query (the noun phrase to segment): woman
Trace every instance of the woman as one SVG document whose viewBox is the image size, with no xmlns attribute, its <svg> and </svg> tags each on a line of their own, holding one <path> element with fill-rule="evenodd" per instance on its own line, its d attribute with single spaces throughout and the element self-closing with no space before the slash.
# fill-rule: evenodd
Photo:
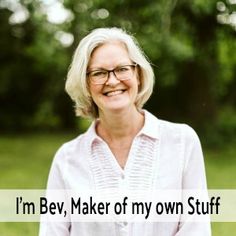
<svg viewBox="0 0 236 236">
<path fill-rule="evenodd" d="M 124 187 L 130 190 L 137 189 L 144 191 L 156 189 L 206 189 L 206 183 L 203 158 L 198 137 L 194 131 L 189 126 L 182 124 L 176 124 L 158 119 L 142 108 L 152 93 L 154 81 L 154 76 L 152 68 L 134 38 L 118 28 L 100 28 L 93 31 L 83 38 L 75 52 L 66 83 L 66 90 L 75 103 L 76 112 L 78 116 L 88 117 L 95 119 L 87 132 L 81 135 L 74 140 L 63 145 L 56 154 L 51 169 L 48 182 L 48 189 L 94 189 L 98 190 Z M 48 235 L 66 236 L 70 235 L 89 236 L 94 235 L 98 236 L 129 235 L 135 236 L 144 235 L 182 236 L 187 235 L 210 235 L 209 224 L 205 223 L 123 223 L 119 222 L 113 223 L 49 223 L 41 225 L 41 236 Z"/>
</svg>

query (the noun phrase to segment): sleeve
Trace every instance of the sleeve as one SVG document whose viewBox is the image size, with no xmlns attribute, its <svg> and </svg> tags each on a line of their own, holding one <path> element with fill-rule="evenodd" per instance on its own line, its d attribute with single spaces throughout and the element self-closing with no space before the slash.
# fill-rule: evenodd
<svg viewBox="0 0 236 236">
<path fill-rule="evenodd" d="M 65 158 L 63 145 L 57 152 L 54 158 L 49 174 L 47 186 L 47 190 L 55 190 L 66 189 L 65 182 L 63 177 L 63 173 L 65 166 Z M 52 235 L 59 236 L 69 236 L 70 234 L 70 224 L 67 219 L 67 222 L 49 222 L 51 221 L 44 222 L 40 222 L 39 232 L 39 236 L 54 236 Z"/>
<path fill-rule="evenodd" d="M 184 158 L 185 156 L 183 175 L 182 184 L 183 190 L 190 189 L 199 189 L 207 191 L 207 187 L 205 171 L 204 160 L 201 145 L 198 137 L 196 133 L 192 128 L 188 126 L 184 126 L 184 132 L 183 130 L 184 138 L 183 144 L 184 146 Z M 175 236 L 211 236 L 210 217 L 208 222 L 188 222 L 184 221 L 179 223 L 179 229 Z"/>
</svg>

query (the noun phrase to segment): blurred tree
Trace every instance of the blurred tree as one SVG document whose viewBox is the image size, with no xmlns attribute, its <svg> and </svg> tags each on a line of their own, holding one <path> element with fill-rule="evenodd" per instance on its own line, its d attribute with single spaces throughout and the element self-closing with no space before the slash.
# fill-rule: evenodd
<svg viewBox="0 0 236 236">
<path fill-rule="evenodd" d="M 63 91 L 65 77 L 73 52 L 81 38 L 94 28 L 115 26 L 124 28 L 134 34 L 153 64 L 157 80 L 154 94 L 146 106 L 160 117 L 175 121 L 183 121 L 191 124 L 196 128 L 210 127 L 211 132 L 219 126 L 236 131 L 236 121 L 231 121 L 230 129 L 226 126 L 227 121 L 222 122 L 226 113 L 234 117 L 236 113 L 235 109 L 236 97 L 234 90 L 236 85 L 236 57 L 234 52 L 236 48 L 236 42 L 235 1 L 231 1 L 177 0 L 135 0 L 115 0 L 111 1 L 101 0 L 85 0 L 75 1 L 71 0 L 57 1 L 39 1 L 21 0 L 21 5 L 25 7 L 29 15 L 25 22 L 16 24 L 8 24 L 12 13 L 4 7 L 0 8 L 2 25 L 0 42 L 3 49 L 1 56 L 1 75 L 0 97 L 2 106 L 1 127 L 25 127 L 72 128 L 76 124 L 72 109 L 72 104 Z M 60 16 L 67 15 L 61 22 L 51 22 L 49 13 L 53 8 L 61 11 Z"/>
<path fill-rule="evenodd" d="M 19 25 L 12 25 L 8 23 L 11 12 L 6 9 L 0 9 L 1 26 L 0 31 L 1 37 L 0 41 L 1 51 L 0 62 L 1 66 L 0 75 L 0 95 L 1 109 L 0 124 L 1 128 L 18 129 L 18 124 L 23 124 L 27 127 L 31 116 L 37 109 L 40 99 L 39 93 L 44 84 L 38 81 L 41 81 L 45 79 L 28 65 L 32 65 L 31 59 L 26 52 L 26 48 L 33 42 L 35 33 L 34 28 L 30 21 L 24 23 Z"/>
<path fill-rule="evenodd" d="M 2 24 L 1 31 L 2 36 L 0 40 L 1 47 L 0 94 L 1 109 L 0 124 L 1 129 L 17 131 L 17 130 L 37 128 L 64 128 L 73 126 L 75 121 L 72 115 L 72 106 L 68 98 L 63 95 L 64 79 L 69 62 L 66 50 L 55 37 L 55 33 L 59 31 L 57 26 L 49 23 L 46 18 L 44 12 L 40 10 L 41 6 L 40 1 L 22 1 L 24 7 L 27 11 L 29 15 L 28 19 L 20 23 L 10 22 L 11 16 L 15 13 L 6 8 L 0 8 L 1 13 L 0 15 Z"/>
</svg>

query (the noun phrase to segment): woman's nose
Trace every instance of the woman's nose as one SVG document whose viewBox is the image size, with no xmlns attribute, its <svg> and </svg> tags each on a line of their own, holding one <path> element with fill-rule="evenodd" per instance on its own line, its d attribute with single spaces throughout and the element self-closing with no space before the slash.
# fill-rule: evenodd
<svg viewBox="0 0 236 236">
<path fill-rule="evenodd" d="M 106 85 L 114 86 L 115 85 L 121 82 L 119 81 L 121 80 L 116 79 L 118 78 L 116 77 L 114 72 L 112 71 L 108 73 L 108 78 L 106 82 Z"/>
</svg>

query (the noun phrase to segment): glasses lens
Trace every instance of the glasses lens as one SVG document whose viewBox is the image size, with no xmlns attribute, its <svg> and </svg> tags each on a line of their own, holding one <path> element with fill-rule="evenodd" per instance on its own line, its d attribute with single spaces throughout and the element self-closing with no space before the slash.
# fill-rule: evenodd
<svg viewBox="0 0 236 236">
<path fill-rule="evenodd" d="M 89 73 L 89 79 L 90 79 L 92 83 L 97 84 L 101 84 L 105 83 L 107 76 L 107 74 L 108 72 L 104 70 L 96 70 L 98 71 L 93 71 Z"/>
<path fill-rule="evenodd" d="M 120 80 L 124 80 L 131 79 L 133 76 L 135 66 L 133 65 L 124 65 L 126 66 L 121 66 L 117 68 L 114 70 L 116 77 Z"/>
<path fill-rule="evenodd" d="M 113 70 L 97 70 L 89 72 L 88 74 L 90 81 L 94 84 L 104 84 L 107 80 L 110 73 L 113 72 L 117 79 L 120 80 L 127 80 L 132 78 L 134 74 L 134 70 L 136 66 L 136 64 L 134 65 L 128 65 L 120 66 L 116 68 Z"/>
</svg>

